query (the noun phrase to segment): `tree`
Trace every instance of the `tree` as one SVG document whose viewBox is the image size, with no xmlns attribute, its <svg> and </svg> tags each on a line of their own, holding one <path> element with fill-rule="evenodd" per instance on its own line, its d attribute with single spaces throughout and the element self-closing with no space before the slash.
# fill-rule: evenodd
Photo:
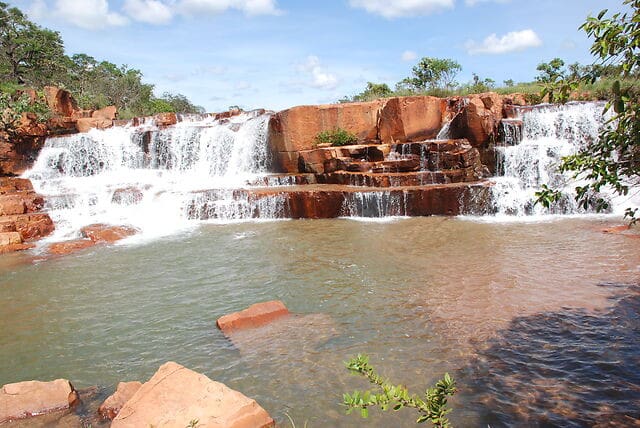
<svg viewBox="0 0 640 428">
<path fill-rule="evenodd" d="M 9 7 L 5 2 L 0 2 L 0 75 L 3 81 L 7 81 L 35 86 L 41 86 L 48 83 L 54 83 L 55 78 L 60 75 L 63 68 L 61 61 L 65 57 L 63 43 L 59 33 L 39 27 L 28 19 L 20 10 L 14 7 Z"/>
<path fill-rule="evenodd" d="M 593 193 L 607 187 L 613 189 L 618 195 L 628 195 L 632 190 L 637 193 L 640 185 L 640 102 L 638 96 L 638 81 L 637 76 L 640 69 L 640 0 L 624 0 L 623 4 L 631 10 L 624 12 L 615 13 L 609 18 L 607 9 L 602 11 L 596 17 L 589 16 L 581 27 L 593 41 L 591 52 L 596 58 L 595 67 L 618 67 L 621 73 L 615 81 L 605 111 L 612 111 L 613 115 L 599 136 L 597 140 L 587 143 L 585 147 L 577 153 L 562 160 L 560 170 L 573 172 L 575 178 L 583 178 L 588 180 L 588 184 L 576 188 L 577 194 L 576 199 L 586 207 L 593 201 Z M 539 202 L 546 206 L 550 205 L 557 196 L 557 192 L 545 187 L 537 194 Z M 601 198 L 596 198 L 596 206 L 599 210 L 608 208 L 608 202 Z M 632 222 L 636 221 L 637 209 L 628 208 L 626 214 Z M 623 89 L 619 78 L 630 78 L 633 83 Z M 592 82 L 598 77 L 591 74 L 582 77 Z M 566 78 L 562 83 L 566 85 Z"/>
<path fill-rule="evenodd" d="M 503 83 L 505 87 L 511 87 L 515 86 L 515 83 L 513 79 L 507 79 L 509 80 L 504 80 Z"/>
<path fill-rule="evenodd" d="M 160 100 L 164 101 L 170 105 L 173 112 L 178 113 L 197 114 L 201 114 L 205 112 L 204 108 L 200 106 L 195 105 L 185 96 L 181 94 L 174 94 L 167 92 L 165 92 L 160 99 Z"/>
<path fill-rule="evenodd" d="M 399 82 L 399 86 L 408 88 L 417 91 L 423 91 L 437 89 L 445 89 L 450 90 L 454 88 L 457 84 L 454 80 L 456 76 L 462 69 L 461 65 L 455 60 L 423 57 L 417 65 L 412 68 L 413 77 L 406 78 Z"/>
</svg>

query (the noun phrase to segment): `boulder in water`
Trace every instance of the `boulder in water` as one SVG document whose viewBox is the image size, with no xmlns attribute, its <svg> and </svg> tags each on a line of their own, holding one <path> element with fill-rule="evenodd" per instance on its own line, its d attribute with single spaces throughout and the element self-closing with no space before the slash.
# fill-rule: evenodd
<svg viewBox="0 0 640 428">
<path fill-rule="evenodd" d="M 104 419 L 114 419 L 122 408 L 141 387 L 143 383 L 136 381 L 130 382 L 120 382 L 117 387 L 115 393 L 108 397 L 100 406 L 98 410 L 99 415 Z"/>
<path fill-rule="evenodd" d="M 220 317 L 217 321 L 217 326 L 226 334 L 234 330 L 259 327 L 268 323 L 278 318 L 289 315 L 289 311 L 282 301 L 270 301 L 255 304 L 244 310 Z"/>
<path fill-rule="evenodd" d="M 96 243 L 113 243 L 133 235 L 137 233 L 137 229 L 125 226 L 113 226 L 102 224 L 94 224 L 82 228 L 81 231 L 83 237 L 87 238 Z"/>
<path fill-rule="evenodd" d="M 151 379 L 143 385 L 124 405 L 112 423 L 111 428 L 159 426 L 185 427 L 197 419 L 199 427 L 222 428 L 261 428 L 274 427 L 275 423 L 265 410 L 255 401 L 221 383 L 213 381 L 204 375 L 188 369 L 174 362 L 168 362 L 161 366 Z"/>
<path fill-rule="evenodd" d="M 97 243 L 89 239 L 78 239 L 80 240 L 75 240 L 60 242 L 52 244 L 47 248 L 48 252 L 55 255 L 66 255 L 77 252 L 93 246 Z"/>
<path fill-rule="evenodd" d="M 64 379 L 58 379 L 50 382 L 30 381 L 8 384 L 4 385 L 0 390 L 0 424 L 14 420 L 27 418 L 70 408 L 78 399 L 77 393 L 69 381 Z"/>
</svg>

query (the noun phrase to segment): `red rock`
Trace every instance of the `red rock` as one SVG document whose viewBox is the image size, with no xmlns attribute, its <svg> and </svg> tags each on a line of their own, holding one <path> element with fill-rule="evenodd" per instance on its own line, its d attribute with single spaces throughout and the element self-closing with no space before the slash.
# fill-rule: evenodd
<svg viewBox="0 0 640 428">
<path fill-rule="evenodd" d="M 627 231 L 631 229 L 629 225 L 620 225 L 618 226 L 614 226 L 603 229 L 602 232 L 604 233 L 619 234 Z"/>
<path fill-rule="evenodd" d="M 113 226 L 102 224 L 94 224 L 82 228 L 81 230 L 82 236 L 91 240 L 97 243 L 101 242 L 108 243 L 112 243 L 123 239 L 129 236 L 136 234 L 137 230 L 133 228 L 125 226 Z"/>
<path fill-rule="evenodd" d="M 35 247 L 35 244 L 27 243 L 22 243 L 20 244 L 13 244 L 4 246 L 0 246 L 0 254 L 4 254 L 9 253 L 31 249 Z"/>
<path fill-rule="evenodd" d="M 154 121 L 157 126 L 168 126 L 175 125 L 177 122 L 177 117 L 175 113 L 159 113 L 153 116 Z"/>
<path fill-rule="evenodd" d="M 54 223 L 47 213 L 36 213 L 32 214 L 28 214 L 20 216 L 14 216 L 7 218 L 14 222 L 17 232 L 19 232 L 23 240 L 29 240 L 38 239 L 50 235 L 55 229 Z"/>
<path fill-rule="evenodd" d="M 10 193 L 18 191 L 33 191 L 33 186 L 30 180 L 28 179 L 16 177 L 0 177 L 0 194 Z"/>
<path fill-rule="evenodd" d="M 504 102 L 502 97 L 495 93 L 487 93 L 483 94 L 471 95 L 460 100 L 461 104 L 460 111 L 452 120 L 450 126 L 450 134 L 452 138 L 466 138 L 471 143 L 473 147 L 484 147 L 491 141 L 497 137 L 499 123 L 503 118 L 503 106 Z"/>
<path fill-rule="evenodd" d="M 14 420 L 21 419 L 62 410 L 67 409 L 77 400 L 77 393 L 69 381 L 62 379 L 58 379 L 50 382 L 30 381 L 8 384 L 4 385 L 0 391 L 0 424 Z"/>
<path fill-rule="evenodd" d="M 0 216 L 14 215 L 19 214 L 23 214 L 27 212 L 27 207 L 24 198 L 20 195 L 13 194 L 9 195 L 0 196 Z"/>
<path fill-rule="evenodd" d="M 76 128 L 78 132 L 87 132 L 92 129 L 105 129 L 109 128 L 113 126 L 113 120 L 108 119 L 91 117 L 92 118 L 81 118 L 76 121 Z"/>
<path fill-rule="evenodd" d="M 27 112 L 21 114 L 20 124 L 18 126 L 17 131 L 21 136 L 42 137 L 48 135 L 48 129 L 46 124 L 39 121 L 37 115 L 33 113 Z"/>
<path fill-rule="evenodd" d="M 118 116 L 117 107 L 115 106 L 107 106 L 102 109 L 94 111 L 91 115 L 92 118 L 103 119 L 107 120 L 112 121 L 116 120 Z"/>
<path fill-rule="evenodd" d="M 75 100 L 70 92 L 53 86 L 45 86 L 44 91 L 45 99 L 50 109 L 53 114 L 65 117 L 71 117 L 78 108 Z"/>
<path fill-rule="evenodd" d="M 4 233 L 0 233 L 0 247 L 18 244 L 22 244 L 22 238 L 19 232 L 4 232 Z"/>
<path fill-rule="evenodd" d="M 268 323 L 278 318 L 289 315 L 289 311 L 282 301 L 270 301 L 252 305 L 247 309 L 220 317 L 217 321 L 217 326 L 225 333 L 235 330 L 247 328 L 254 328 Z"/>
<path fill-rule="evenodd" d="M 380 114 L 379 135 L 380 140 L 385 143 L 412 141 L 435 138 L 441 128 L 446 107 L 446 99 L 426 96 L 416 96 L 414 97 L 402 97 L 389 99 L 384 106 Z"/>
<path fill-rule="evenodd" d="M 274 427 L 275 423 L 268 413 L 253 400 L 234 390 L 173 362 L 168 362 L 161 366 L 151 379 L 143 385 L 122 408 L 111 424 L 111 428 L 133 428 L 153 426 L 160 427 L 186 427 L 194 420 L 198 420 L 198 427 L 207 428 L 261 428 Z"/>
<path fill-rule="evenodd" d="M 141 190 L 134 187 L 130 187 L 126 188 L 121 188 L 115 190 L 112 196 L 112 203 L 124 205 L 129 205 L 136 204 L 142 201 L 144 195 Z"/>
<path fill-rule="evenodd" d="M 99 415 L 104 419 L 114 419 L 122 408 L 141 387 L 142 383 L 135 381 L 130 382 L 120 382 L 117 387 L 115 393 L 108 397 L 100 406 L 98 410 Z"/>
<path fill-rule="evenodd" d="M 66 255 L 71 254 L 96 245 L 96 242 L 89 239 L 81 239 L 77 240 L 74 240 L 55 243 L 50 245 L 47 249 L 49 253 L 56 255 Z"/>
</svg>

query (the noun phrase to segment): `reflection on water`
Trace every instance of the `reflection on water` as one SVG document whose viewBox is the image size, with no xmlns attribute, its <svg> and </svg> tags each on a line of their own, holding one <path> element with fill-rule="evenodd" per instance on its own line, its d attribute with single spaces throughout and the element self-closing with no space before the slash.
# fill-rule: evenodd
<svg viewBox="0 0 640 428">
<path fill-rule="evenodd" d="M 412 218 L 383 223 L 342 220 L 207 225 L 186 235 L 135 246 L 96 247 L 76 256 L 18 266 L 20 258 L 0 259 L 0 384 L 28 379 L 70 378 L 78 388 L 96 385 L 111 391 L 119 380 L 147 380 L 164 361 L 173 360 L 254 397 L 280 422 L 287 411 L 301 426 L 307 419 L 311 426 L 410 426 L 415 419 L 410 411 L 380 415 L 374 412 L 366 423 L 354 415 L 345 416 L 339 404 L 343 392 L 367 386 L 362 379 L 349 375 L 342 362 L 359 352 L 368 353 L 374 366 L 383 374 L 419 392 L 447 370 L 456 376 L 462 391 L 453 401 L 452 421 L 458 426 L 581 423 L 595 420 L 596 411 L 639 418 L 634 404 L 640 381 L 628 372 L 638 348 L 618 346 L 618 341 L 639 343 L 637 305 L 615 296 L 628 296 L 640 277 L 640 240 L 600 233 L 607 220 L 563 219 L 544 223 L 496 224 L 445 218 Z M 290 326 L 295 335 L 271 328 L 272 340 L 246 335 L 232 342 L 216 329 L 215 320 L 221 315 L 273 298 L 283 300 L 292 312 L 308 316 Z M 590 399 L 604 384 L 606 388 L 597 401 Z M 538 413 L 538 419 L 527 419 L 522 413 Z M 631 285 L 603 288 L 603 283 Z"/>
</svg>

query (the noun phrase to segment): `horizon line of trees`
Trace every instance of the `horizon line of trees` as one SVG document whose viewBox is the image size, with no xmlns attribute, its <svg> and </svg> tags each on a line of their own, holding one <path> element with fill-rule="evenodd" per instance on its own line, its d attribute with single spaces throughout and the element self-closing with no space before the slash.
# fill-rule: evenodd
<svg viewBox="0 0 640 428">
<path fill-rule="evenodd" d="M 188 113 L 203 113 L 205 109 L 194 104 L 184 95 L 165 92 L 160 97 L 154 96 L 154 85 L 142 82 L 143 74 L 140 70 L 124 65 L 119 66 L 108 61 L 101 61 L 82 53 L 69 56 L 65 52 L 64 43 L 59 33 L 39 26 L 33 22 L 17 7 L 10 7 L 6 2 L 0 2 L 0 92 L 12 96 L 21 89 L 30 88 L 39 90 L 48 85 L 58 86 L 72 92 L 81 109 L 98 109 L 111 105 L 117 106 L 121 118 L 150 115 L 163 112 Z"/>
</svg>

